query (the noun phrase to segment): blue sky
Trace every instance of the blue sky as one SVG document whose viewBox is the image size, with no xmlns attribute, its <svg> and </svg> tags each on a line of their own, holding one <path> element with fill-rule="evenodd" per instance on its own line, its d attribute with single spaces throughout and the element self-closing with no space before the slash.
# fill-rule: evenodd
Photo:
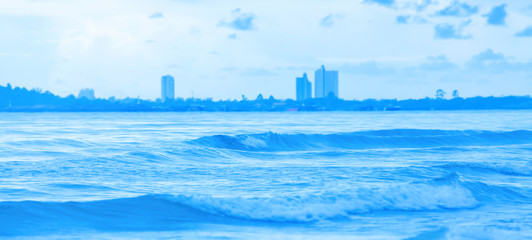
<svg viewBox="0 0 532 240">
<path fill-rule="evenodd" d="M 436 90 L 441 88 L 449 93 L 456 89 L 463 97 L 480 96 L 531 95 L 532 91 L 532 1 L 514 1 L 394 0 L 304 0 L 284 1 L 156 0 L 150 1 L 128 0 L 97 0 L 87 1 L 65 0 L 3 0 L 0 10 L 0 85 L 10 84 L 30 88 L 41 88 L 65 96 L 87 87 L 94 89 L 97 97 L 137 97 L 154 99 L 160 96 L 160 76 L 170 74 L 176 78 L 176 96 L 222 99 L 240 99 L 242 94 L 254 99 L 260 92 L 266 96 L 273 95 L 277 98 L 295 98 L 295 78 L 307 72 L 312 82 L 313 71 L 321 66 L 339 71 L 340 97 L 345 99 L 388 98 L 421 98 L 434 95 Z"/>
</svg>

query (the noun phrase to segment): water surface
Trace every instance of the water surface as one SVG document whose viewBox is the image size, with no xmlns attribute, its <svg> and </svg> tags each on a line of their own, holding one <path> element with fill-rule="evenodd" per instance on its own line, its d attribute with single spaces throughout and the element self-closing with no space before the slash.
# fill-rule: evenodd
<svg viewBox="0 0 532 240">
<path fill-rule="evenodd" d="M 436 111 L 432 112 L 325 112 L 293 113 L 0 113 L 0 237 L 50 238 L 242 238 L 361 239 L 524 239 L 532 237 L 532 111 Z"/>
</svg>

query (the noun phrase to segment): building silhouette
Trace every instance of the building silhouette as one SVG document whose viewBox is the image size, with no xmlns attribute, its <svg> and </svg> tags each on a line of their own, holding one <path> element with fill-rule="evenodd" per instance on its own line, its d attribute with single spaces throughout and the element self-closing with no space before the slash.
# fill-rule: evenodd
<svg viewBox="0 0 532 240">
<path fill-rule="evenodd" d="M 93 89 L 85 88 L 86 89 L 81 89 L 78 95 L 78 98 L 86 98 L 90 100 L 94 100 L 95 98 L 94 91 Z"/>
<path fill-rule="evenodd" d="M 174 98 L 174 78 L 170 75 L 166 75 L 161 78 L 161 99 L 163 102 L 169 99 L 173 100 Z"/>
<path fill-rule="evenodd" d="M 322 98 L 327 97 L 332 94 L 334 97 L 338 98 L 338 71 L 326 71 L 322 64 L 321 68 L 315 71 L 315 78 L 314 82 L 315 88 L 315 93 L 314 98 Z"/>
<path fill-rule="evenodd" d="M 308 80 L 306 72 L 305 74 L 304 72 L 303 77 L 300 77 L 296 78 L 296 100 L 298 101 L 302 101 L 306 99 L 312 98 L 311 92 L 312 88 L 311 82 Z"/>
</svg>

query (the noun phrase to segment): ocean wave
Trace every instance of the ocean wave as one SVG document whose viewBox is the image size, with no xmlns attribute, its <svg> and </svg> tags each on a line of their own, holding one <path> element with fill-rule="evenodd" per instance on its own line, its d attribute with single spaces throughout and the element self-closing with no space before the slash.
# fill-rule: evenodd
<svg viewBox="0 0 532 240">
<path fill-rule="evenodd" d="M 453 162 L 437 166 L 444 169 L 456 171 L 458 170 L 463 171 L 465 170 L 474 171 L 481 173 L 496 173 L 504 175 L 519 176 L 532 176 L 532 163 L 528 162 L 513 162 L 509 163 L 505 162 Z"/>
<path fill-rule="evenodd" d="M 208 213 L 227 216 L 240 219 L 279 222 L 309 222 L 322 220 L 343 219 L 352 215 L 383 211 L 426 211 L 448 209 L 459 209 L 476 207 L 478 203 L 469 190 L 458 185 L 436 186 L 431 186 L 423 184 L 412 184 L 384 188 L 368 189 L 358 189 L 348 193 L 337 193 L 327 192 L 320 194 L 309 194 L 297 196 L 291 196 L 267 198 L 216 198 L 206 195 L 185 196 L 181 195 L 173 197 L 178 202 L 201 210 Z"/>
<path fill-rule="evenodd" d="M 228 135 L 216 135 L 203 137 L 193 140 L 187 142 L 191 144 L 217 148 L 250 151 L 291 151 L 321 149 L 360 149 L 383 148 L 423 148 L 446 147 L 477 146 L 491 146 L 532 143 L 532 131 L 523 130 L 511 131 L 475 131 L 471 130 L 465 131 L 431 130 L 409 129 L 396 129 L 394 130 L 384 130 L 329 134 L 281 134 L 269 132 L 258 134 L 244 134 L 232 136 Z"/>
<path fill-rule="evenodd" d="M 346 219 L 353 215 L 383 211 L 425 211 L 473 208 L 479 204 L 472 193 L 458 181 L 432 182 L 404 184 L 377 188 L 360 188 L 342 192 L 332 192 L 312 193 L 288 196 L 260 197 L 217 197 L 209 195 L 146 195 L 137 197 L 85 202 L 68 202 L 12 201 L 0 202 L 0 235 L 7 236 L 28 234 L 29 229 L 38 234 L 66 229 L 127 230 L 133 231 L 178 229 L 195 223 L 245 224 L 250 221 L 263 223 L 282 222 L 304 223 L 325 220 Z"/>
<path fill-rule="evenodd" d="M 61 231 L 79 231 L 88 230 L 111 231 L 159 231 L 181 229 L 202 224 L 247 225 L 284 223 L 305 224 L 324 220 L 329 221 L 343 221 L 357 215 L 373 213 L 449 211 L 474 208 L 495 202 L 530 201 L 530 191 L 503 186 L 497 186 L 475 181 L 466 181 L 456 172 L 433 180 L 380 186 L 371 188 L 353 188 L 349 190 L 306 193 L 258 197 L 227 197 L 197 194 L 157 195 L 146 195 L 135 197 L 93 201 L 71 202 L 27 201 L 8 201 L 0 202 L 0 236 L 39 235 Z"/>
<path fill-rule="evenodd" d="M 59 146 L 64 147 L 89 147 L 94 146 L 88 142 L 84 142 L 73 139 L 65 138 L 51 138 L 49 139 L 44 139 L 22 140 L 18 140 L 8 141 L 4 142 L 4 144 L 13 146 L 18 147 L 24 147 L 28 146 L 41 147 L 55 147 Z"/>
</svg>

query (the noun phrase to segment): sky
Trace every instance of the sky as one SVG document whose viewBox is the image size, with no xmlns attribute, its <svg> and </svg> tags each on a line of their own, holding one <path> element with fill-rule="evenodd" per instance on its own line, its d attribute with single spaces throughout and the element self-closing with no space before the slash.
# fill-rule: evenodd
<svg viewBox="0 0 532 240">
<path fill-rule="evenodd" d="M 462 97 L 487 96 L 532 95 L 532 0 L 462 0 L 293 0 L 289 1 L 209 0 L 93 0 L 89 1 L 69 0 L 0 0 L 0 84 L 47 90 L 62 96 L 78 93 L 81 88 L 93 88 L 97 98 L 126 97 L 153 99 L 161 97 L 160 77 L 169 74 L 175 77 L 176 97 L 188 98 L 241 99 L 243 95 L 252 100 L 259 94 L 282 99 L 295 98 L 295 78 L 307 73 L 312 83 L 314 78 L 314 72 L 323 64 L 327 70 L 339 70 L 339 97 L 345 99 L 401 99 L 433 97 L 437 89 L 443 89 L 449 95 L 456 89 Z"/>
</svg>

